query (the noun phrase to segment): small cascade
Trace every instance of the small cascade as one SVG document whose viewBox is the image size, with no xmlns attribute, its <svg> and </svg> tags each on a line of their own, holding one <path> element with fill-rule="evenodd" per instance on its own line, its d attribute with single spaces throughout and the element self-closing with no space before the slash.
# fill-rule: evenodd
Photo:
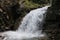
<svg viewBox="0 0 60 40">
<path fill-rule="evenodd" d="M 34 39 L 38 40 L 36 38 L 44 37 L 45 35 L 46 34 L 42 34 L 42 29 L 44 21 L 44 19 L 46 16 L 45 12 L 46 12 L 49 6 L 45 6 L 45 7 L 40 8 L 30 11 L 23 19 L 20 26 L 19 27 L 16 31 L 10 31 L 2 33 L 5 34 L 2 36 L 5 36 L 4 40 L 34 40 L 32 39 L 36 40 Z"/>
<path fill-rule="evenodd" d="M 29 12 L 31 13 L 29 13 L 24 17 L 22 22 L 21 23 L 20 27 L 18 29 L 19 33 L 20 31 L 23 32 L 28 32 L 32 33 L 33 32 L 37 32 L 39 28 L 40 28 L 39 32 L 42 28 L 45 16 L 45 13 L 48 7 L 49 6 L 44 6 L 46 7 L 36 9 L 31 11 Z"/>
</svg>

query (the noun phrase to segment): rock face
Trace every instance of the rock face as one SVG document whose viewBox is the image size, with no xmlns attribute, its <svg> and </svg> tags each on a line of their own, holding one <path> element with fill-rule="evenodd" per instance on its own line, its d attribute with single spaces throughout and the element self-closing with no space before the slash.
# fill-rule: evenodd
<svg viewBox="0 0 60 40">
<path fill-rule="evenodd" d="M 48 34 L 48 36 L 50 39 L 49 40 L 60 40 L 60 4 L 59 3 L 60 3 L 60 0 L 56 0 L 53 2 L 54 4 L 50 8 L 48 8 L 48 10 L 47 10 L 46 20 L 45 19 L 44 30 Z M 55 2 L 55 3 L 54 2 Z"/>
<path fill-rule="evenodd" d="M 22 15 L 20 12 L 20 7 L 19 0 L 0 0 L 0 31 L 9 30 L 13 30 L 17 28 L 18 27 L 14 27 L 15 21 L 20 17 L 18 16 Z"/>
</svg>

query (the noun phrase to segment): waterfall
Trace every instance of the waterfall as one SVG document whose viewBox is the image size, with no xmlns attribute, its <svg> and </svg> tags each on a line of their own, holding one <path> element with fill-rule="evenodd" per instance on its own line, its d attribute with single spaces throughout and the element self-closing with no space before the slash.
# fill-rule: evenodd
<svg viewBox="0 0 60 40">
<path fill-rule="evenodd" d="M 45 13 L 48 7 L 49 6 L 44 6 L 46 7 L 36 9 L 31 11 L 29 12 L 31 13 L 29 13 L 24 17 L 22 22 L 19 28 L 18 29 L 19 32 L 34 32 L 38 31 L 39 27 L 41 31 L 43 24 L 44 20 L 43 22 L 45 15 Z"/>
<path fill-rule="evenodd" d="M 33 40 L 32 38 L 40 38 L 40 37 L 44 37 L 45 36 L 45 34 L 42 34 L 42 27 L 44 22 L 44 19 L 46 15 L 45 15 L 45 12 L 46 12 L 49 6 L 45 6 L 46 7 L 39 8 L 31 11 L 23 19 L 20 26 L 19 27 L 16 31 L 8 31 L 8 32 L 5 32 L 3 33 L 4 35 L 3 36 L 5 36 L 4 40 Z M 35 40 L 35 39 L 34 39 Z M 36 40 L 37 40 L 37 39 Z"/>
</svg>

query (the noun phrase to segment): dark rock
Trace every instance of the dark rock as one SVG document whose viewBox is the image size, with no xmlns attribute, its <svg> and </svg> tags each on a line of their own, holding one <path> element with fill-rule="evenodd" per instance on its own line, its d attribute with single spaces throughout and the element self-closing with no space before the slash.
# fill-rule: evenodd
<svg viewBox="0 0 60 40">
<path fill-rule="evenodd" d="M 59 2 L 60 4 L 60 0 L 56 0 L 52 3 L 55 3 L 50 7 L 49 7 L 46 13 L 47 13 L 44 26 L 44 30 L 48 35 L 50 39 L 48 40 L 60 40 L 60 36 L 57 35 L 60 35 L 60 30 L 59 32 L 60 28 L 60 6 Z"/>
</svg>

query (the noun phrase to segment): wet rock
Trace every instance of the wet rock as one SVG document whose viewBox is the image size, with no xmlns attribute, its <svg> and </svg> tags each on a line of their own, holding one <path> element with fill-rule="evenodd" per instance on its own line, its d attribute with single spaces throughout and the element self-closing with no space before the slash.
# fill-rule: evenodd
<svg viewBox="0 0 60 40">
<path fill-rule="evenodd" d="M 60 36 L 57 35 L 60 35 L 60 30 L 59 32 L 60 28 L 60 3 L 59 5 L 60 1 L 60 0 L 55 0 L 52 6 L 49 8 L 48 9 L 46 13 L 47 13 L 45 21 L 44 28 L 45 31 L 48 35 L 50 39 L 48 40 L 60 40 L 59 36 L 60 38 Z"/>
</svg>

